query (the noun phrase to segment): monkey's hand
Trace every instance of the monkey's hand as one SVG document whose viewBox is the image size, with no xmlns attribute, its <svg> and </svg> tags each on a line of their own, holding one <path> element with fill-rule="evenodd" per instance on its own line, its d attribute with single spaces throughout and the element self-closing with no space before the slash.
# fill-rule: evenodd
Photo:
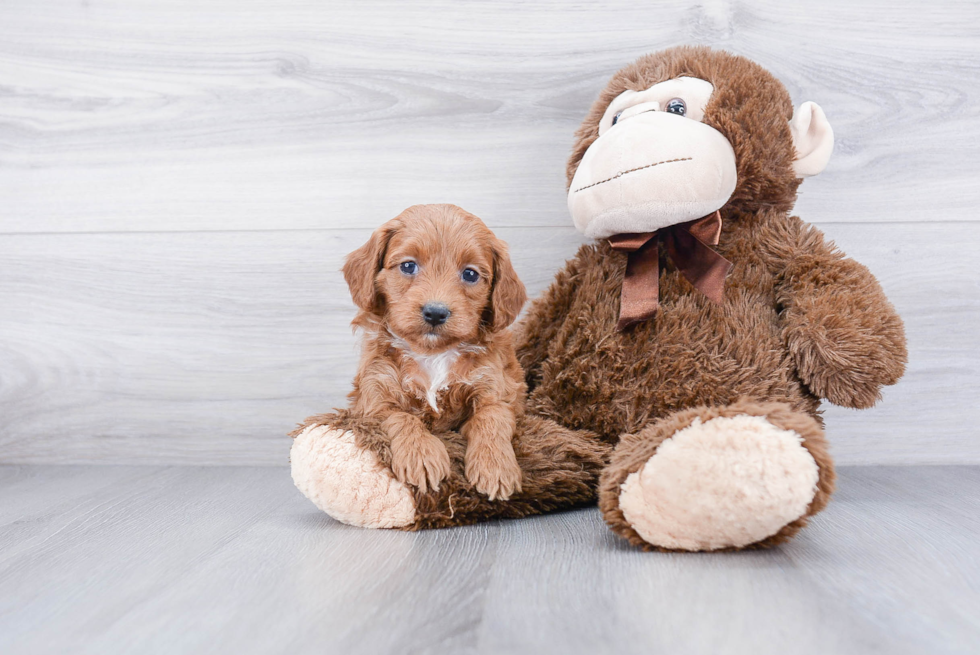
<svg viewBox="0 0 980 655">
<path fill-rule="evenodd" d="M 882 387 L 896 383 L 904 372 L 907 354 L 903 324 L 875 278 L 866 267 L 843 256 L 839 251 L 825 247 L 824 251 L 800 256 L 790 268 L 780 290 L 784 339 L 795 361 L 799 376 L 814 394 L 838 405 L 855 408 L 870 408 L 880 397 Z"/>
</svg>

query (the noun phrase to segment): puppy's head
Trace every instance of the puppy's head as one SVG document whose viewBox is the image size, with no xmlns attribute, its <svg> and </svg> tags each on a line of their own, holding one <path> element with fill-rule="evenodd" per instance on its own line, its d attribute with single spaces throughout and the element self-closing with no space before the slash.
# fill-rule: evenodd
<svg viewBox="0 0 980 655">
<path fill-rule="evenodd" d="M 512 267 L 506 245 L 494 236 L 479 218 L 453 205 L 416 205 L 376 230 L 366 244 L 348 256 L 343 271 L 355 304 L 394 334 L 408 342 L 415 351 L 425 353 L 441 352 L 462 342 L 480 341 L 510 325 L 516 318 L 526 300 L 525 289 Z"/>
</svg>

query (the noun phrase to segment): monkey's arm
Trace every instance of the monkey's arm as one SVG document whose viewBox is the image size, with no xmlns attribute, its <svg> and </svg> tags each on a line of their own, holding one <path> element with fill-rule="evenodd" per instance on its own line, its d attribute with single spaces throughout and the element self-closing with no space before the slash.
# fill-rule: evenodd
<svg viewBox="0 0 980 655">
<path fill-rule="evenodd" d="M 579 256 L 568 261 L 565 267 L 557 273 L 554 280 L 548 289 L 531 303 L 526 313 L 515 329 L 515 343 L 518 359 L 523 369 L 528 392 L 532 391 L 540 379 L 540 368 L 547 355 L 550 344 L 560 329 L 571 305 L 577 286 L 579 263 Z"/>
<path fill-rule="evenodd" d="M 786 234 L 769 242 L 777 259 L 777 303 L 781 310 L 783 336 L 795 361 L 799 376 L 813 393 L 838 405 L 855 408 L 869 408 L 879 399 L 882 386 L 895 384 L 904 373 L 907 351 L 903 323 L 886 297 L 879 283 L 866 267 L 847 257 L 831 243 L 827 243 L 819 230 L 792 216 Z"/>
</svg>

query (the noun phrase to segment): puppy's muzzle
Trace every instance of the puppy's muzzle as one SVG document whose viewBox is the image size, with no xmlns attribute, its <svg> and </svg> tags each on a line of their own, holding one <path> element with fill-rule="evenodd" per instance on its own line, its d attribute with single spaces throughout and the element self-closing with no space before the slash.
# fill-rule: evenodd
<svg viewBox="0 0 980 655">
<path fill-rule="evenodd" d="M 422 315 L 425 322 L 433 327 L 436 327 L 445 323 L 451 314 L 450 310 L 445 304 L 436 302 L 430 302 L 423 306 L 422 311 Z"/>
</svg>

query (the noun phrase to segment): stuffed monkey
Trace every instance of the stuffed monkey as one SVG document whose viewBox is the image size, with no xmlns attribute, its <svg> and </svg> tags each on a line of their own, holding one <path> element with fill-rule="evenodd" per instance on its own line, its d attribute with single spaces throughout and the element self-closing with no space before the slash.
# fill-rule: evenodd
<svg viewBox="0 0 980 655">
<path fill-rule="evenodd" d="M 451 526 L 494 518 L 514 518 L 597 501 L 610 529 L 645 550 L 715 550 L 773 546 L 791 537 L 828 502 L 835 480 L 819 410 L 821 399 L 852 408 L 869 408 L 902 376 L 907 356 L 903 324 L 872 274 L 791 213 L 801 179 L 824 170 L 833 147 L 833 132 L 821 108 L 809 101 L 794 109 L 785 87 L 761 67 L 741 57 L 701 47 L 679 47 L 643 57 L 614 75 L 581 125 L 567 169 L 569 207 L 575 227 L 595 242 L 582 246 L 518 324 L 518 354 L 528 385 L 527 413 L 513 440 L 523 477 L 522 491 L 506 501 L 491 501 L 474 490 L 463 474 L 464 442 L 454 430 L 438 435 L 446 444 L 455 469 L 438 489 L 422 493 L 392 476 L 386 435 L 373 420 L 344 411 L 310 418 L 296 431 L 291 456 L 293 477 L 300 490 L 331 516 L 353 525 L 410 529 Z"/>
</svg>

